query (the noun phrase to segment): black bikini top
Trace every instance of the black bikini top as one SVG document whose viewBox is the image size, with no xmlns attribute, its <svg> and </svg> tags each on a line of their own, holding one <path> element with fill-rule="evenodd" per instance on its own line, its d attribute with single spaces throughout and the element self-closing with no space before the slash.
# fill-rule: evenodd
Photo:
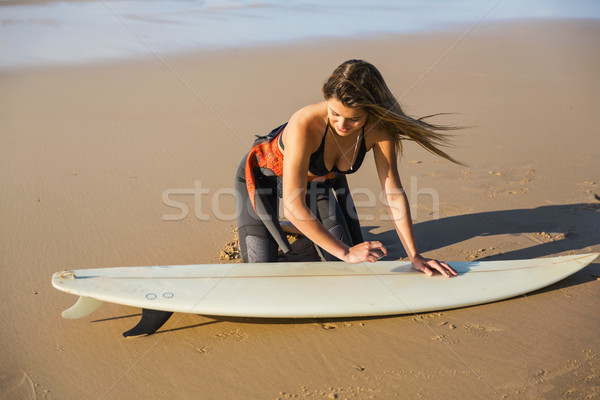
<svg viewBox="0 0 600 400">
<path fill-rule="evenodd" d="M 318 149 L 310 156 L 308 171 L 315 176 L 324 176 L 331 172 L 337 172 L 345 174 L 351 174 L 357 171 L 361 165 L 367 152 L 364 137 L 364 125 L 362 129 L 362 136 L 360 146 L 357 152 L 355 161 L 351 168 L 345 171 L 341 171 L 334 165 L 332 169 L 329 171 L 325 165 L 324 154 L 326 137 L 329 127 L 328 123 L 320 145 Z M 279 135 L 279 144 L 282 150 L 284 149 L 282 138 L 282 135 Z M 285 128 L 284 124 L 281 128 Z"/>
</svg>

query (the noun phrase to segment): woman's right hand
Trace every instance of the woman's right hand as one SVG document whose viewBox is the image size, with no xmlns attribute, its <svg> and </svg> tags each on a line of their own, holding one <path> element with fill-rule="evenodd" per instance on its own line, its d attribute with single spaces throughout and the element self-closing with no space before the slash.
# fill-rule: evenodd
<svg viewBox="0 0 600 400">
<path fill-rule="evenodd" d="M 375 262 L 380 258 L 387 255 L 387 250 L 380 241 L 368 241 L 356 245 L 349 248 L 343 260 L 348 263 Z"/>
</svg>

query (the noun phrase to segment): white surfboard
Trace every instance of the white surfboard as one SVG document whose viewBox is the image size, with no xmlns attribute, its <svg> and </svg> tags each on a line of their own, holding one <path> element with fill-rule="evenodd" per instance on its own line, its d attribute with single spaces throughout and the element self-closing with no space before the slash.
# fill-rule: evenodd
<svg viewBox="0 0 600 400">
<path fill-rule="evenodd" d="M 81 297 L 75 305 L 63 313 L 64 318 L 80 318 L 94 311 L 103 301 L 147 309 L 218 316 L 292 318 L 373 316 L 434 311 L 480 304 L 509 298 L 550 285 L 578 271 L 596 259 L 597 253 L 529 260 L 501 261 L 450 262 L 451 266 L 458 272 L 458 276 L 448 279 L 438 275 L 431 277 L 413 270 L 409 261 L 382 261 L 374 263 L 351 264 L 338 262 L 227 264 L 107 268 L 64 271 L 53 275 L 52 283 L 55 288 Z"/>
</svg>

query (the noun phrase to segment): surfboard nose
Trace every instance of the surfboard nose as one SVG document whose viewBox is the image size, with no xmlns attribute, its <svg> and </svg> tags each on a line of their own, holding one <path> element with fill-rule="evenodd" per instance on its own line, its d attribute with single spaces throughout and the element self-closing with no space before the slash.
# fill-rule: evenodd
<svg viewBox="0 0 600 400">
<path fill-rule="evenodd" d="M 572 261 L 576 262 L 583 267 L 584 266 L 586 266 L 594 261 L 599 255 L 600 257 L 600 253 L 587 253 L 589 254 L 585 254 L 573 256 L 568 260 L 564 260 L 567 261 Z"/>
</svg>

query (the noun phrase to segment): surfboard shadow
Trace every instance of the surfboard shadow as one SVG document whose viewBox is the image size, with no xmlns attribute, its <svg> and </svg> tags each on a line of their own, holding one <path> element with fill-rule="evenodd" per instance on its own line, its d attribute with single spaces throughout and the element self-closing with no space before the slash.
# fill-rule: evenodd
<svg viewBox="0 0 600 400">
<path fill-rule="evenodd" d="M 170 329 L 160 330 L 153 333 L 152 335 L 156 335 L 168 333 L 183 330 L 201 327 L 219 323 L 224 322 L 213 318 L 215 320 L 196 324 L 179 327 L 172 328 Z"/>
<path fill-rule="evenodd" d="M 410 315 L 408 314 L 400 314 L 398 315 L 368 316 L 358 317 L 313 318 L 262 318 L 221 316 L 202 316 L 204 317 L 213 319 L 218 322 L 229 322 L 243 324 L 276 325 L 291 325 L 295 324 L 302 325 L 312 324 L 341 323 L 348 323 L 383 319 L 405 315 Z"/>
<path fill-rule="evenodd" d="M 141 313 L 135 313 L 137 314 L 132 314 L 119 316 L 101 319 L 94 320 L 90 321 L 90 323 L 94 323 L 111 321 L 121 319 L 132 318 L 141 316 Z"/>
</svg>

